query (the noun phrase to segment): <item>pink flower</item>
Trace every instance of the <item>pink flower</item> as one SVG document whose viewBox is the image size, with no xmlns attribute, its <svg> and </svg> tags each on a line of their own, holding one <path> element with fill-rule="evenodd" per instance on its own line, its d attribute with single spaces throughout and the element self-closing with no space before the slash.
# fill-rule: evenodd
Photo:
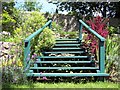
<svg viewBox="0 0 120 90">
<path fill-rule="evenodd" d="M 35 59 L 37 55 L 37 54 L 34 53 L 32 56 L 32 59 Z"/>
<path fill-rule="evenodd" d="M 39 73 L 42 74 L 42 72 Z"/>
<path fill-rule="evenodd" d="M 47 80 L 47 77 L 43 77 L 43 80 Z"/>
</svg>

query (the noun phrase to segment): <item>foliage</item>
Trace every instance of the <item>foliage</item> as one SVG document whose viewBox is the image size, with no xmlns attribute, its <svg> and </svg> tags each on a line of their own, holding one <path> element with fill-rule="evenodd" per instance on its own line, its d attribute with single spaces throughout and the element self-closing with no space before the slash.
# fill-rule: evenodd
<svg viewBox="0 0 120 90">
<path fill-rule="evenodd" d="M 2 23 L 1 21 L 2 25 L 3 28 L 1 29 L 4 31 L 10 32 L 11 35 L 13 35 L 13 33 L 16 28 L 16 27 L 20 26 L 18 24 L 20 23 L 19 14 L 20 14 L 19 9 L 18 11 L 15 7 L 14 8 L 15 4 L 14 0 L 13 0 L 9 2 L 2 2 L 2 13 L 3 11 L 2 16 Z"/>
<path fill-rule="evenodd" d="M 5 31 L 10 32 L 12 34 L 13 31 L 15 27 L 14 26 L 16 22 L 13 18 L 14 17 L 12 17 L 7 13 L 9 12 L 3 11 L 2 16 L 2 30 Z"/>
<path fill-rule="evenodd" d="M 13 83 L 13 82 L 16 76 L 17 78 L 17 79 L 14 83 L 20 83 L 22 79 L 23 80 L 27 80 L 22 76 L 23 74 L 23 69 L 22 71 L 23 65 L 23 56 L 24 44 L 23 42 L 25 39 L 26 38 L 34 32 L 36 31 L 44 25 L 47 21 L 43 15 L 42 14 L 42 13 L 36 11 L 34 12 L 29 13 L 21 12 L 19 16 L 19 20 L 21 20 L 20 24 L 19 22 L 18 24 L 19 28 L 18 26 L 15 30 L 12 29 L 10 30 L 13 30 L 13 34 L 12 36 L 10 35 L 4 35 L 1 37 L 6 37 L 2 39 L 2 40 L 10 42 L 14 42 L 17 46 L 15 49 L 11 49 L 10 52 L 15 54 L 12 54 L 17 58 L 10 59 L 7 63 L 3 62 L 3 67 L 4 65 L 3 70 L 5 67 L 6 71 L 1 74 L 4 74 L 5 84 L 6 82 L 9 83 Z M 33 48 L 35 48 L 37 52 L 39 50 L 42 48 L 49 48 L 55 43 L 54 32 L 47 28 L 43 30 L 43 32 L 34 38 L 31 43 L 34 46 L 32 47 L 31 46 L 32 52 L 36 52 L 35 51 Z M 13 70 L 16 69 L 19 68 L 18 72 Z M 7 76 L 8 73 L 11 76 Z M 37 41 L 39 40 L 40 42 Z M 34 47 L 36 46 L 37 48 Z M 21 72 L 20 70 L 21 68 Z M 16 14 L 17 16 L 17 13 Z M 29 17 L 31 18 L 28 18 Z M 18 47 L 20 48 L 17 48 Z"/>
<path fill-rule="evenodd" d="M 68 34 L 68 38 L 77 38 L 78 34 L 78 32 L 74 31 L 70 31 L 72 32 L 67 32 Z"/>
<path fill-rule="evenodd" d="M 6 52 L 2 54 L 0 58 L 2 58 L 2 60 L 0 62 L 1 63 L 0 67 L 2 71 L 2 81 L 3 87 L 8 87 L 4 84 L 8 83 L 11 84 L 21 84 L 22 81 L 23 84 L 27 83 L 27 79 L 23 72 L 23 64 L 22 60 L 23 60 L 22 56 L 23 57 L 22 50 L 21 46 L 22 48 L 22 43 L 19 44 L 11 42 L 5 42 L 1 45 L 3 45 L 2 50 Z"/>
<path fill-rule="evenodd" d="M 37 0 L 31 1 L 33 0 L 25 0 L 24 4 L 20 7 L 19 6 L 20 11 L 22 9 L 26 11 L 40 11 L 42 7 L 42 3 L 41 5 L 38 1 L 37 3 Z"/>
<path fill-rule="evenodd" d="M 14 65 L 16 64 L 11 64 L 15 66 L 7 66 L 7 69 L 6 67 L 2 67 L 2 79 L 3 87 L 7 87 L 4 85 L 7 83 L 12 84 L 24 84 L 28 83 L 27 79 L 24 73 L 23 74 L 23 70 L 22 67 L 18 67 Z M 21 82 L 22 82 L 23 83 L 21 83 Z"/>
<path fill-rule="evenodd" d="M 55 37 L 54 33 L 51 29 L 47 28 L 45 28 L 42 33 L 35 38 L 32 43 L 33 43 L 33 47 L 32 48 L 33 52 L 34 52 L 39 55 L 42 54 L 40 52 L 45 50 L 49 50 L 54 46 L 55 42 Z"/>
<path fill-rule="evenodd" d="M 4 41 L 8 41 L 17 43 L 21 43 L 21 41 L 25 40 L 25 38 L 26 38 L 34 32 L 43 26 L 47 21 L 43 15 L 41 15 L 43 14 L 36 11 L 35 12 L 29 13 L 25 14 L 27 13 L 22 12 L 22 13 L 20 17 L 22 21 L 21 26 L 19 22 L 20 27 L 16 28 L 16 30 L 14 30 L 13 34 L 14 35 L 9 38 Z M 49 30 L 51 29 L 45 28 L 47 29 L 43 30 L 43 32 L 34 38 L 31 43 L 33 47 L 31 47 L 32 52 L 35 52 L 36 50 L 37 54 L 39 50 L 43 48 L 49 49 L 54 45 L 55 41 L 55 39 L 53 31 Z M 22 44 L 22 48 L 24 48 L 24 45 Z M 23 54 L 21 55 L 22 57 L 23 59 Z M 32 18 L 27 18 L 27 17 L 31 17 Z M 27 35 L 26 33 L 27 31 Z"/>
<path fill-rule="evenodd" d="M 78 32 L 76 31 L 64 31 L 60 25 L 57 25 L 54 21 L 52 24 L 52 28 L 56 35 L 57 36 L 60 36 L 57 38 L 62 38 L 60 37 L 65 38 L 76 38 L 78 34 Z M 59 34 L 60 35 L 58 35 L 58 34 Z"/>
<path fill-rule="evenodd" d="M 11 17 L 13 15 L 13 11 L 15 8 L 14 7 L 15 3 L 14 0 L 12 0 L 8 2 L 2 2 L 2 13 L 4 11 L 8 12 L 8 13 Z"/>
<path fill-rule="evenodd" d="M 55 42 L 55 35 L 53 31 L 51 29 L 45 28 L 39 37 L 38 43 L 35 49 L 36 50 L 40 50 L 38 49 L 43 50 L 48 50 L 52 48 L 54 46 Z"/>
<path fill-rule="evenodd" d="M 62 31 L 62 27 L 54 22 L 52 24 L 52 28 L 55 32 L 59 32 Z"/>
<path fill-rule="evenodd" d="M 109 73 L 110 73 L 111 79 L 117 81 L 118 81 L 118 73 L 119 61 L 119 57 L 120 59 L 118 52 L 120 51 L 120 47 L 119 49 L 120 45 L 119 45 L 120 41 L 119 43 L 120 39 L 118 36 L 110 36 L 112 37 L 109 36 L 106 40 L 106 72 Z"/>
<path fill-rule="evenodd" d="M 99 16 L 97 16 L 97 17 L 90 20 L 88 20 L 86 21 L 93 30 L 94 30 L 103 37 L 106 38 L 108 35 L 109 34 L 107 28 L 106 24 L 108 20 L 109 19 L 104 19 Z M 96 37 L 88 31 L 84 31 L 88 33 L 88 35 L 86 39 L 87 43 L 89 43 L 90 47 L 91 45 L 92 53 L 95 54 L 97 49 L 98 49 L 98 45 L 96 44 L 98 44 L 98 40 L 96 40 Z"/>
<path fill-rule="evenodd" d="M 97 18 L 93 18 L 93 20 L 90 20 L 86 21 L 91 27 L 91 28 L 97 32 L 97 33 L 106 38 L 108 35 L 108 31 L 106 27 L 107 25 L 106 24 L 108 21 L 108 19 L 104 19 L 99 16 L 95 17 Z"/>
<path fill-rule="evenodd" d="M 16 42 L 20 43 L 18 42 L 22 41 L 28 36 L 43 26 L 47 20 L 46 20 L 42 14 L 38 12 L 34 12 L 30 13 L 21 12 L 20 16 L 21 22 L 20 24 L 19 22 L 19 27 L 15 29 L 17 30 L 13 30 L 15 31 L 12 33 L 14 33 L 13 37 L 15 41 L 14 42 L 18 43 Z M 26 18 L 29 17 L 31 18 Z M 26 33 L 27 31 L 27 35 Z"/>
<path fill-rule="evenodd" d="M 117 28 L 113 27 L 114 26 L 110 26 L 108 27 L 109 33 L 109 35 L 117 33 Z"/>
<path fill-rule="evenodd" d="M 96 12 L 100 12 L 104 18 L 105 17 L 107 16 L 108 17 L 114 17 L 119 18 L 120 16 L 120 1 L 118 2 L 65 2 L 59 3 L 57 4 L 58 8 L 58 10 L 63 11 L 67 10 L 65 11 L 70 11 L 71 13 L 79 18 L 81 18 L 79 17 L 83 15 L 88 16 L 94 16 L 95 11 Z"/>
</svg>

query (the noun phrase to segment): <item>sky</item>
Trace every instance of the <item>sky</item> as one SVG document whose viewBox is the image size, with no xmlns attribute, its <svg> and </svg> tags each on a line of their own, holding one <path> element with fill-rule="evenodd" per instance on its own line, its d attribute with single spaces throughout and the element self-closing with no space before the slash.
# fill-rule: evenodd
<svg viewBox="0 0 120 90">
<path fill-rule="evenodd" d="M 57 6 L 55 4 L 49 3 L 45 0 L 36 0 L 42 4 L 42 7 L 41 12 L 45 12 L 54 13 L 56 10 Z M 14 0 L 18 2 L 15 6 L 16 7 L 20 7 L 18 6 L 22 5 L 25 0 Z"/>
<path fill-rule="evenodd" d="M 42 5 L 42 9 L 39 11 L 45 13 L 46 12 L 50 12 L 48 13 L 54 14 L 56 10 L 57 6 L 56 5 L 52 3 L 48 3 L 47 0 L 37 0 L 38 3 L 39 1 Z M 14 1 L 20 2 L 16 4 L 15 7 L 18 7 L 23 4 L 25 0 L 16 0 Z M 99 16 L 97 15 L 102 16 L 102 14 L 98 12 L 94 12 L 94 16 Z M 65 11 L 63 12 L 61 11 L 58 12 L 62 14 L 67 14 L 69 12 Z M 35 0 L 30 0 L 33 1 Z"/>
</svg>

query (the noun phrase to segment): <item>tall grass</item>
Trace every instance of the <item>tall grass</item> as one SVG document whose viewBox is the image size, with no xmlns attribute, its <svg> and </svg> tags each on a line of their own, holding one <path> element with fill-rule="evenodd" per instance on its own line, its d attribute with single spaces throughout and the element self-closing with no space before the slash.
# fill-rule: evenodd
<svg viewBox="0 0 120 90">
<path fill-rule="evenodd" d="M 120 44 L 120 37 L 113 35 L 115 36 L 109 36 L 106 41 L 106 72 L 109 73 L 113 80 L 117 80 L 118 76 L 118 71 L 119 61 L 120 57 L 119 56 L 120 46 L 119 42 Z"/>
</svg>

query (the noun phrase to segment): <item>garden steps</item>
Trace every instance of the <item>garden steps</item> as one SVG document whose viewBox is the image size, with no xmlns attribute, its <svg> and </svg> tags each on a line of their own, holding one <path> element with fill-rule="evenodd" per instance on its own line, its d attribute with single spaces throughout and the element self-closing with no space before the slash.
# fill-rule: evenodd
<svg viewBox="0 0 120 90">
<path fill-rule="evenodd" d="M 94 64 L 96 63 L 100 63 L 98 61 L 96 62 L 94 59 L 95 57 L 89 54 L 89 53 L 87 49 L 82 47 L 83 46 L 81 42 L 80 43 L 78 39 L 58 39 L 57 38 L 56 43 L 52 49 L 48 51 L 44 51 L 42 52 L 43 56 L 37 56 L 36 59 L 38 60 L 31 62 L 30 68 L 26 74 L 28 76 L 33 76 L 37 77 L 41 76 L 58 77 L 58 76 L 65 77 L 77 76 L 81 77 L 92 76 L 108 76 L 108 74 L 104 73 L 100 73 L 96 71 L 99 71 L 99 67 Z M 67 70 L 73 71 L 73 73 L 66 73 L 66 69 Z M 60 66 L 58 65 L 62 64 L 61 65 L 68 64 L 71 66 Z M 70 54 L 72 56 L 66 56 L 66 54 Z M 82 73 L 78 73 L 79 72 L 81 71 L 82 69 L 83 71 Z M 76 74 L 76 69 L 77 71 L 77 73 Z M 86 71 L 89 70 L 90 72 Z M 42 72 L 42 74 L 39 73 Z M 55 66 L 53 65 L 56 64 Z"/>
<path fill-rule="evenodd" d="M 39 34 L 47 27 L 51 28 L 52 20 L 49 20 L 44 26 L 26 38 L 24 42 L 25 46 L 24 53 L 24 65 L 25 71 L 27 76 L 38 77 L 45 77 L 43 76 L 54 77 L 58 76 L 61 77 L 67 77 L 76 76 L 80 77 L 95 76 L 101 76 L 101 77 L 105 76 L 109 76 L 108 74 L 104 73 L 105 71 L 105 38 L 100 35 L 84 22 L 81 20 L 79 20 L 80 25 L 78 38 L 71 39 L 65 38 L 57 38 L 54 47 L 53 46 L 51 50 L 45 50 L 42 52 L 41 56 L 32 55 L 35 51 L 32 49 L 35 49 L 30 47 L 35 44 L 31 44 L 31 40 L 36 36 Z M 99 49 L 99 56 L 98 54 L 99 60 L 94 53 L 92 55 L 91 50 L 91 45 L 90 47 L 86 47 L 86 43 L 82 42 L 83 38 L 82 33 L 83 26 L 92 34 L 98 38 L 99 42 L 98 41 Z M 32 59 L 30 59 L 31 57 L 32 56 Z M 67 73 L 68 72 L 70 73 Z"/>
</svg>

